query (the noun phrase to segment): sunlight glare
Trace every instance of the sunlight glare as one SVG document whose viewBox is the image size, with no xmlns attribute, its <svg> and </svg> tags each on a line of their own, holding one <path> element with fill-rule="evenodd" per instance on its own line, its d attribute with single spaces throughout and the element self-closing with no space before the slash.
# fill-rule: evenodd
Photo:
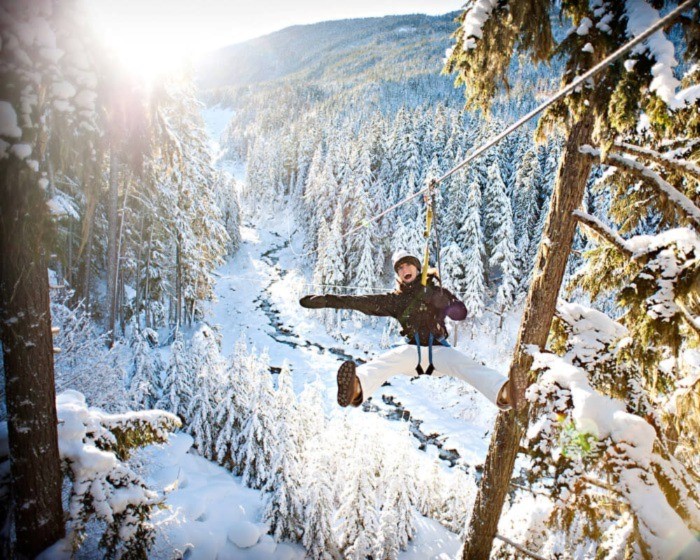
<svg viewBox="0 0 700 560">
<path fill-rule="evenodd" d="M 99 34 L 106 46 L 128 69 L 144 79 L 152 81 L 158 77 L 175 71 L 181 68 L 198 52 L 197 43 L 198 38 L 185 19 L 174 20 L 168 17 L 167 4 L 150 2 L 136 3 L 130 0 L 116 2 L 99 1 L 91 2 L 91 15 Z"/>
</svg>

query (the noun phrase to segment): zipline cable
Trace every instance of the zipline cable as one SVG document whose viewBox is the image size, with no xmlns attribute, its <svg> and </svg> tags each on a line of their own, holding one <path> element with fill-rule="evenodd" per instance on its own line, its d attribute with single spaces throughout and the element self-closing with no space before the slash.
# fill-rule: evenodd
<svg viewBox="0 0 700 560">
<path fill-rule="evenodd" d="M 375 222 L 392 211 L 422 195 L 448 178 L 513 132 L 528 122 L 540 113 L 570 93 L 585 82 L 616 61 L 635 47 L 655 33 L 669 24 L 683 12 L 698 4 L 700 0 L 687 0 L 649 27 L 642 33 L 619 48 L 607 57 L 570 83 L 553 96 L 528 113 L 489 141 L 478 148 L 462 161 L 438 178 L 433 180 L 425 187 L 391 206 L 379 214 L 367 219 L 344 234 L 340 236 L 340 240 L 353 234 L 371 223 Z"/>
</svg>

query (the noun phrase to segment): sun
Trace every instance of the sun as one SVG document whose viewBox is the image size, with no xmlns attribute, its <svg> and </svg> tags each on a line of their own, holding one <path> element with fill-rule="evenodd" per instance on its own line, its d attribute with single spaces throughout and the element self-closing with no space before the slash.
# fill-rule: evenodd
<svg viewBox="0 0 700 560">
<path fill-rule="evenodd" d="M 138 76 L 148 81 L 152 81 L 163 75 L 177 71 L 189 62 L 200 50 L 201 38 L 197 37 L 196 31 L 181 15 L 174 19 L 172 11 L 168 11 L 168 3 L 155 0 L 142 0 L 138 2 L 131 0 L 95 0 L 89 3 L 89 13 L 98 34 L 104 44 L 126 68 Z"/>
</svg>

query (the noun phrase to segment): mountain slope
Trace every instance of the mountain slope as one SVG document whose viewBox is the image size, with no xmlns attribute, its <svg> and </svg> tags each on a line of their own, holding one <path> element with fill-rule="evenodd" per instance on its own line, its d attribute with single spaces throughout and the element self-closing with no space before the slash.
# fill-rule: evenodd
<svg viewBox="0 0 700 560">
<path fill-rule="evenodd" d="M 202 61 L 198 71 L 201 85 L 205 89 L 229 86 L 249 85 L 286 78 L 299 80 L 318 81 L 332 79 L 344 81 L 365 80 L 380 77 L 384 79 L 399 79 L 426 71 L 439 72 L 444 51 L 449 45 L 449 38 L 456 25 L 455 12 L 441 16 L 409 15 L 333 21 L 287 28 L 271 34 L 213 52 Z"/>
</svg>

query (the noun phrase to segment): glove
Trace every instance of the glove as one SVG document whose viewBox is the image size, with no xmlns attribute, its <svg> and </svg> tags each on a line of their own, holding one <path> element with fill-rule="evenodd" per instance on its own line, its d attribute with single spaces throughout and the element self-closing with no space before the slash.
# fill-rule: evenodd
<svg viewBox="0 0 700 560">
<path fill-rule="evenodd" d="M 308 295 L 303 297 L 299 301 L 300 305 L 305 308 L 314 309 L 324 308 L 327 304 L 325 296 L 321 295 Z"/>
</svg>

